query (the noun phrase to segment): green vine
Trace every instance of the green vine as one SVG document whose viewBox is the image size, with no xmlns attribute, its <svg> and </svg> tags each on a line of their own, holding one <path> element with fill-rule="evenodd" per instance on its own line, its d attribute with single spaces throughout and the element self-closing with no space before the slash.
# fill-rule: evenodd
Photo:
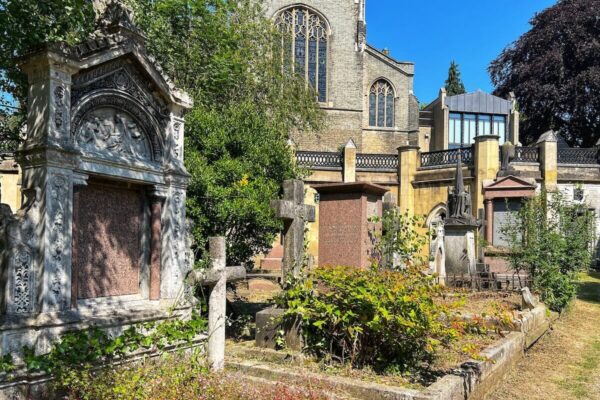
<svg viewBox="0 0 600 400">
<path fill-rule="evenodd" d="M 70 332 L 62 336 L 49 353 L 36 356 L 34 348 L 24 347 L 23 351 L 25 367 L 28 372 L 36 372 L 41 371 L 52 374 L 59 375 L 75 367 L 89 366 L 106 363 L 124 358 L 126 355 L 141 349 L 154 349 L 162 351 L 168 346 L 179 344 L 191 343 L 198 333 L 206 330 L 207 320 L 195 312 L 190 320 L 170 320 L 159 323 L 151 322 L 134 325 L 127 329 L 120 335 L 113 338 L 101 329 L 96 327 L 86 330 Z M 9 353 L 0 359 L 0 373 L 12 373 L 16 368 L 11 355 Z"/>
</svg>

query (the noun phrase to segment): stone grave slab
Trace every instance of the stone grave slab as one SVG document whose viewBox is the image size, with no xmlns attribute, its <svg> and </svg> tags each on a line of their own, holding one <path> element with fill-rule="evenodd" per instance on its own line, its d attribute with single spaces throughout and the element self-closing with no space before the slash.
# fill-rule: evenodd
<svg viewBox="0 0 600 400">
<path fill-rule="evenodd" d="M 340 184 L 327 184 L 313 185 L 314 189 L 320 194 L 319 211 L 319 266 L 334 265 L 365 267 L 370 266 L 370 260 L 373 244 L 369 233 L 381 229 L 381 224 L 368 222 L 371 217 L 381 217 L 383 212 L 382 197 L 389 189 L 378 185 L 366 183 L 344 183 Z"/>
</svg>

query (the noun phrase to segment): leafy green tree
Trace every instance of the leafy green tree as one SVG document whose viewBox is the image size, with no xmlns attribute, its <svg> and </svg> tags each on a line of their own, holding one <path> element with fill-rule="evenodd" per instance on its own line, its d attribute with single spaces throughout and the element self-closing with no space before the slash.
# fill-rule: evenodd
<svg viewBox="0 0 600 400">
<path fill-rule="evenodd" d="M 566 307 L 575 294 L 575 283 L 580 273 L 590 267 L 592 260 L 592 246 L 594 235 L 594 216 L 585 205 L 567 202 L 562 194 L 543 192 L 533 198 L 525 201 L 520 210 L 500 229 L 507 240 L 510 251 L 507 256 L 513 269 L 517 272 L 526 272 L 531 277 L 534 289 L 540 291 L 542 300 L 551 308 L 559 312 Z"/>
<path fill-rule="evenodd" d="M 209 235 L 223 235 L 227 236 L 229 263 L 247 262 L 254 253 L 268 249 L 280 225 L 269 209 L 269 200 L 278 196 L 283 180 L 299 176 L 300 172 L 294 165 L 293 156 L 286 143 L 290 131 L 317 131 L 323 123 L 323 115 L 315 101 L 315 94 L 302 79 L 283 67 L 280 44 L 284 40 L 264 15 L 260 2 L 249 0 L 122 0 L 135 11 L 137 24 L 146 35 L 146 47 L 177 85 L 191 94 L 194 100 L 194 108 L 186 116 L 185 164 L 192 176 L 188 192 L 188 214 L 195 223 L 193 232 L 201 254 Z M 41 2 L 30 0 L 0 0 L 0 21 L 5 33 L 0 39 L 2 90 L 13 95 L 19 108 L 15 115 L 24 115 L 23 107 L 26 97 L 25 79 L 16 67 L 15 58 L 47 41 L 64 41 L 75 45 L 94 30 L 92 5 L 86 0 L 52 0 Z"/>
<path fill-rule="evenodd" d="M 65 42 L 69 44 L 75 44 L 79 42 L 93 30 L 94 13 L 91 3 L 86 0 L 0 0 L 0 151 L 7 150 L 14 150 L 19 139 L 19 132 L 24 123 L 25 117 L 27 89 L 27 80 L 18 67 L 18 58 L 46 42 Z"/>
<path fill-rule="evenodd" d="M 464 94 L 466 91 L 460 75 L 460 70 L 459 72 L 458 64 L 454 61 L 452 61 L 448 71 L 448 76 L 445 85 L 446 92 L 448 96 L 452 96 L 462 94 Z"/>
<path fill-rule="evenodd" d="M 533 142 L 543 133 L 551 129 L 559 131 L 570 144 L 586 147 L 594 145 L 600 138 L 600 67 L 600 23 L 598 17 L 600 13 L 600 3 L 596 0 L 560 0 L 553 6 L 534 16 L 530 21 L 531 29 L 507 47 L 502 52 L 489 66 L 489 72 L 493 83 L 496 87 L 495 94 L 504 97 L 511 92 L 515 93 L 522 115 L 521 134 L 527 144 Z"/>
<path fill-rule="evenodd" d="M 411 216 L 408 212 L 402 213 L 395 208 L 384 212 L 383 217 L 373 217 L 369 221 L 375 223 L 381 222 L 381 231 L 374 231 L 370 232 L 371 239 L 373 244 L 372 263 L 375 265 L 390 269 L 403 269 L 409 266 L 414 267 L 422 267 L 426 261 L 422 251 L 427 242 L 427 236 L 420 231 L 424 224 L 424 218 L 421 216 Z"/>
</svg>

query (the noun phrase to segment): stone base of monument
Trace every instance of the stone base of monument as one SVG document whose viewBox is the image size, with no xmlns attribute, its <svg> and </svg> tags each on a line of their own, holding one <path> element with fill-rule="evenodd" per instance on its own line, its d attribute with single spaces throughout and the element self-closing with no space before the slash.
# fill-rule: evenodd
<svg viewBox="0 0 600 400">
<path fill-rule="evenodd" d="M 468 275 L 475 274 L 477 261 L 476 257 L 475 237 L 478 227 L 477 225 L 461 224 L 445 224 L 444 228 L 445 232 L 444 242 L 445 256 L 445 268 L 446 276 L 459 275 Z"/>
<path fill-rule="evenodd" d="M 43 314 L 29 318 L 21 318 L 17 321 L 6 316 L 0 323 L 0 335 L 3 350 L 12 355 L 17 370 L 9 374 L 0 373 L 0 400 L 8 399 L 12 400 L 23 399 L 46 399 L 51 398 L 49 392 L 53 377 L 45 373 L 32 373 L 25 370 L 22 350 L 24 346 L 34 348 L 37 354 L 43 354 L 48 352 L 52 349 L 52 345 L 65 333 L 95 327 L 101 329 L 112 336 L 118 336 L 131 326 L 148 322 L 159 322 L 174 318 L 183 319 L 191 317 L 191 307 L 187 306 L 169 310 L 169 304 L 165 301 L 158 301 L 154 306 L 144 306 L 121 309 L 100 310 L 96 308 L 52 314 Z M 186 343 L 180 346 L 169 346 L 161 351 L 185 350 L 203 346 L 206 341 L 206 334 L 200 334 L 190 343 Z M 126 359 L 119 362 L 132 362 L 144 357 L 154 357 L 160 354 L 154 350 L 143 349 L 130 354 Z"/>
<path fill-rule="evenodd" d="M 151 302 L 141 300 L 138 306 L 122 304 L 120 308 L 113 305 L 81 307 L 77 309 L 59 313 L 47 313 L 29 317 L 6 315 L 0 319 L 0 341 L 3 354 L 11 354 L 14 362 L 18 364 L 23 362 L 23 347 L 33 348 L 37 354 L 45 354 L 52 350 L 52 346 L 64 333 L 96 327 L 103 330 L 112 336 L 117 336 L 133 325 L 143 323 L 178 318 L 186 319 L 191 317 L 191 305 L 179 306 L 172 310 L 173 300 Z"/>
<path fill-rule="evenodd" d="M 281 321 L 285 310 L 276 308 L 269 308 L 256 313 L 256 327 L 255 346 L 263 348 L 276 349 L 282 345 L 281 340 L 285 345 L 285 347 L 294 350 L 301 350 L 304 345 L 301 329 L 301 321 L 297 321 L 292 324 L 285 324 Z M 283 332 L 283 337 L 280 336 Z"/>
</svg>

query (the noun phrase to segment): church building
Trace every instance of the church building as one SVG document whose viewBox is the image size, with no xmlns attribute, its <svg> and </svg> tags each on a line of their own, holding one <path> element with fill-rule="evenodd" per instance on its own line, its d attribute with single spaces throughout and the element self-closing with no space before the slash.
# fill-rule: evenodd
<svg viewBox="0 0 600 400">
<path fill-rule="evenodd" d="M 317 100 L 328 116 L 328 128 L 318 135 L 296 135 L 291 138 L 299 150 L 322 151 L 337 151 L 351 139 L 359 152 L 393 154 L 399 146 L 417 138 L 419 103 L 413 92 L 414 66 L 412 62 L 399 61 L 390 56 L 387 50 L 378 50 L 368 44 L 365 14 L 365 0 L 313 0 L 302 3 L 288 0 L 265 0 L 267 14 L 281 31 L 292 36 L 292 41 L 287 46 L 296 72 L 304 76 L 317 93 Z"/>
<path fill-rule="evenodd" d="M 506 204 L 510 203 L 518 207 L 522 200 L 544 187 L 552 191 L 581 186 L 583 192 L 594 190 L 600 178 L 597 149 L 570 149 L 557 145 L 558 136 L 551 131 L 530 147 L 522 147 L 519 138 L 519 114 L 514 94 L 505 99 L 480 91 L 450 96 L 442 88 L 437 98 L 421 109 L 413 88 L 415 63 L 394 59 L 386 49 L 379 50 L 368 44 L 365 0 L 307 0 L 300 2 L 285 0 L 263 0 L 266 14 L 280 30 L 293 38 L 286 48 L 296 69 L 317 92 L 316 100 L 327 115 L 327 127 L 318 134 L 290 133 L 298 164 L 311 171 L 305 182 L 305 203 L 316 206 L 316 222 L 308 224 L 308 252 L 315 265 L 319 265 L 320 195 L 317 190 L 326 184 L 330 193 L 336 185 L 359 183 L 372 184 L 388 189 L 383 200 L 410 214 L 426 216 L 425 232 L 433 232 L 428 248 L 433 272 L 443 275 L 445 271 L 439 270 L 444 256 L 443 235 L 444 218 L 448 216 L 448 199 L 454 184 L 457 160 L 461 159 L 465 193 L 470 197 L 471 211 L 479 226 L 475 236 L 477 243 L 477 262 L 493 272 L 507 272 L 502 256 L 504 242 L 500 232 L 501 221 L 506 219 Z M 256 260 L 257 268 L 266 270 L 277 269 L 281 259 L 281 246 L 276 246 L 271 253 Z"/>
</svg>

